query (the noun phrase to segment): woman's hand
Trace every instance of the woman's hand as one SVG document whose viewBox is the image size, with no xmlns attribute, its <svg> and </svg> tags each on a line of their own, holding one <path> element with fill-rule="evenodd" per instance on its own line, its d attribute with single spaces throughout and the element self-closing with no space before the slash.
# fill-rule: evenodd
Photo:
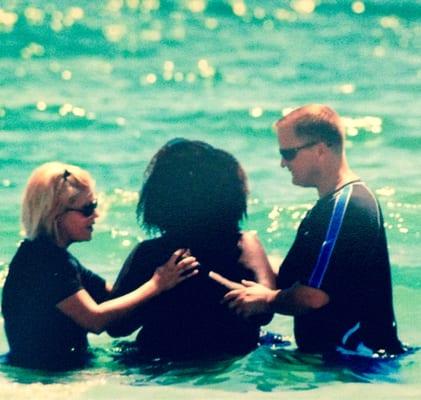
<svg viewBox="0 0 421 400">
<path fill-rule="evenodd" d="M 137 307 L 145 303 L 162 292 L 171 288 L 183 281 L 194 275 L 199 271 L 195 268 L 199 265 L 194 256 L 193 258 L 187 250 L 178 249 L 163 266 L 157 268 L 151 279 L 136 289 L 120 297 L 97 304 L 85 289 L 81 289 L 74 294 L 68 297 L 56 304 L 57 308 L 81 327 L 91 332 L 100 333 L 112 323 L 128 314 Z"/>
<path fill-rule="evenodd" d="M 191 256 L 189 251 L 184 249 L 177 249 L 165 264 L 157 268 L 151 280 L 156 287 L 158 292 L 162 292 L 170 289 L 185 280 L 197 274 L 199 270 L 196 268 L 199 264 L 195 257 Z"/>
</svg>

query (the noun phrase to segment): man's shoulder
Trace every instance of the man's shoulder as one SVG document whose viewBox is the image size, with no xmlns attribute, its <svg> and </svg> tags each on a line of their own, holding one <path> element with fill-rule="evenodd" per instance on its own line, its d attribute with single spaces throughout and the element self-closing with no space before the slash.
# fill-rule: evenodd
<svg viewBox="0 0 421 400">
<path fill-rule="evenodd" d="M 352 192 L 347 209 L 346 220 L 351 221 L 354 228 L 359 227 L 359 231 L 362 232 L 370 228 L 377 230 L 382 224 L 382 218 L 380 205 L 373 191 L 363 182 L 359 182 L 355 184 L 354 183 Z"/>
<path fill-rule="evenodd" d="M 352 197 L 362 199 L 368 202 L 377 202 L 376 196 L 375 195 L 373 191 L 365 182 L 361 181 L 352 184 Z"/>
<path fill-rule="evenodd" d="M 354 184 L 352 189 L 352 193 L 350 199 L 350 205 L 357 208 L 358 210 L 363 211 L 367 213 L 380 214 L 380 206 L 378 201 L 373 191 L 363 182 L 359 182 Z"/>
</svg>

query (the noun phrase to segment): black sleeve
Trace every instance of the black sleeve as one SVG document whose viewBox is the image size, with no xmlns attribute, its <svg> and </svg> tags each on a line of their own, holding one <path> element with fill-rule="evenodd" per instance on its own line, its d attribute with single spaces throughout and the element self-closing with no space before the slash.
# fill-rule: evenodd
<svg viewBox="0 0 421 400">
<path fill-rule="evenodd" d="M 81 282 L 83 287 L 89 294 L 97 303 L 101 303 L 107 300 L 109 296 L 109 294 L 106 289 L 106 281 L 98 275 L 79 264 L 79 270 Z"/>
<path fill-rule="evenodd" d="M 53 256 L 53 258 L 49 260 L 45 264 L 46 277 L 50 284 L 48 284 L 48 297 L 51 301 L 52 304 L 56 304 L 73 295 L 83 287 L 78 270 L 74 264 L 68 258 L 60 256 Z"/>
</svg>

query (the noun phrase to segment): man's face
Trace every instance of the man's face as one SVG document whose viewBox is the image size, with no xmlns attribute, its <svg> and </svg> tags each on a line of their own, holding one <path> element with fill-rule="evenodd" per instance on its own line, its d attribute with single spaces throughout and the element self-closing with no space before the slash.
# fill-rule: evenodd
<svg viewBox="0 0 421 400">
<path fill-rule="evenodd" d="M 284 150 L 284 156 L 281 155 L 281 166 L 287 168 L 291 172 L 293 184 L 305 187 L 315 187 L 316 185 L 318 173 L 318 167 L 316 149 L 318 143 L 307 139 L 297 137 L 291 127 L 278 127 L 277 130 L 278 141 L 280 150 Z"/>
</svg>

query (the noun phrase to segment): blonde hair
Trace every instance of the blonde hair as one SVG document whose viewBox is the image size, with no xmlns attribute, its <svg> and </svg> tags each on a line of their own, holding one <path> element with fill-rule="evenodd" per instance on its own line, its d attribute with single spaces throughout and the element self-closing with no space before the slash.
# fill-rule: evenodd
<svg viewBox="0 0 421 400">
<path fill-rule="evenodd" d="M 82 192 L 94 191 L 95 182 L 88 172 L 76 166 L 59 162 L 48 162 L 40 166 L 34 170 L 29 178 L 23 195 L 22 212 L 22 221 L 24 232 L 27 238 L 32 240 L 41 235 L 45 235 L 56 241 L 60 238 L 57 226 L 57 217 L 73 204 Z"/>
</svg>

